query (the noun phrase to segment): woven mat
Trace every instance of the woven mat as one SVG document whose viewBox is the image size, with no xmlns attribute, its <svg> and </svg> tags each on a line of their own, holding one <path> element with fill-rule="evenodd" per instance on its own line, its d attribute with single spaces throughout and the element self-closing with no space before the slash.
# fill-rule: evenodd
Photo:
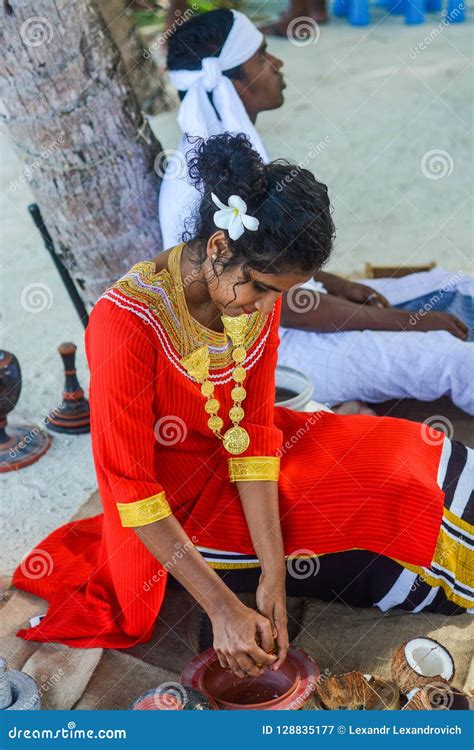
<svg viewBox="0 0 474 750">
<path fill-rule="evenodd" d="M 300 633 L 294 643 L 312 655 L 318 664 L 322 675 L 327 676 L 356 670 L 366 674 L 373 674 L 384 679 L 391 679 L 391 659 L 394 652 L 405 640 L 417 637 L 429 637 L 436 640 L 448 649 L 454 660 L 456 672 L 453 684 L 469 692 L 474 691 L 474 617 L 467 614 L 450 617 L 429 613 L 409 614 L 394 610 L 384 613 L 376 608 L 352 608 L 340 602 L 324 602 L 317 600 L 305 600 L 305 608 Z"/>
</svg>

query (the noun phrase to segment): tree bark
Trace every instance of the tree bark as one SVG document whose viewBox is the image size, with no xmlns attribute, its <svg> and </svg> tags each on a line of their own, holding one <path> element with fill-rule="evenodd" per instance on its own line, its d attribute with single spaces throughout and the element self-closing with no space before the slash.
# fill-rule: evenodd
<svg viewBox="0 0 474 750">
<path fill-rule="evenodd" d="M 135 27 L 131 17 L 132 13 L 128 0 L 100 0 L 98 6 L 112 37 L 119 49 L 126 69 L 128 78 L 137 96 L 140 106 L 146 114 L 153 115 L 169 110 L 174 104 L 173 98 L 168 94 L 166 85 L 162 74 L 149 51 L 145 50 L 143 40 L 139 32 Z"/>
<path fill-rule="evenodd" d="M 118 49 L 107 30 L 94 0 L 4 0 L 1 8 L 4 66 L 0 74 L 0 94 L 3 100 L 2 117 L 10 137 L 26 165 L 23 179 L 29 181 L 56 249 L 80 289 L 87 304 L 92 305 L 100 294 L 135 262 L 151 257 L 163 248 L 157 214 L 158 175 L 154 169 L 155 157 L 163 150 L 142 115 Z"/>
</svg>

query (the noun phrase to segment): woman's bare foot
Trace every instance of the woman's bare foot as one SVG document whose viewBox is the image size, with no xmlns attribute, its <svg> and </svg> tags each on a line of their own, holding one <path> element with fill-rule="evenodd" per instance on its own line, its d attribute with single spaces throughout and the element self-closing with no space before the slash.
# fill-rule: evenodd
<svg viewBox="0 0 474 750">
<path fill-rule="evenodd" d="M 332 408 L 334 412 L 340 415 L 348 415 L 363 414 L 367 415 L 376 416 L 376 412 L 363 402 L 356 400 L 352 400 L 343 403 L 337 406 Z"/>
</svg>

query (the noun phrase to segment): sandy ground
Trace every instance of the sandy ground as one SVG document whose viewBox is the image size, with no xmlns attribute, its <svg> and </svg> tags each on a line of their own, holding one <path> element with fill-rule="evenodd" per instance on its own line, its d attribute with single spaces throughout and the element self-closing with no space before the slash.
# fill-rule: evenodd
<svg viewBox="0 0 474 750">
<path fill-rule="evenodd" d="M 472 262 L 472 229 L 467 211 L 470 188 L 469 113 L 471 98 L 469 83 L 470 24 L 443 27 L 433 15 L 424 26 L 406 27 L 398 16 L 383 19 L 380 10 L 372 26 L 359 30 L 338 19 L 322 30 L 318 41 L 300 47 L 285 40 L 270 40 L 270 50 L 285 59 L 286 103 L 282 109 L 262 115 L 258 122 L 272 156 L 291 158 L 310 169 L 329 185 L 339 239 L 329 269 L 362 276 L 365 261 L 383 263 L 436 261 L 448 269 L 468 271 Z M 0 141 L 3 170 L 1 211 L 2 227 L 2 346 L 18 356 L 23 372 L 23 388 L 19 404 L 11 415 L 11 423 L 38 423 L 60 400 L 63 383 L 61 362 L 55 348 L 63 341 L 73 341 L 78 345 L 77 364 L 81 384 L 87 389 L 88 376 L 83 347 L 83 329 L 26 210 L 33 198 L 25 182 L 21 182 L 22 166 L 4 137 Z M 52 448 L 39 462 L 19 472 L 0 475 L 1 572 L 7 575 L 28 551 L 58 525 L 67 521 L 96 487 L 89 436 L 62 437 L 54 435 Z M 179 139 L 173 112 L 154 118 L 153 126 L 165 149 L 174 147 Z"/>
</svg>

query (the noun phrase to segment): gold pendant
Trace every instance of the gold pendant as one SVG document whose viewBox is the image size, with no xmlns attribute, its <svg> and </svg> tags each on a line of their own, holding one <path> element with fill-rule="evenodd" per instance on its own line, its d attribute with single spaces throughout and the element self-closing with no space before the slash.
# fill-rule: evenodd
<svg viewBox="0 0 474 750">
<path fill-rule="evenodd" d="M 180 360 L 181 365 L 185 368 L 188 373 L 199 382 L 206 380 L 209 376 L 210 357 L 208 347 L 203 345 Z"/>
<path fill-rule="evenodd" d="M 237 382 L 235 383 L 241 383 L 245 380 L 246 376 L 246 370 L 241 366 L 237 366 L 234 370 L 232 374 L 233 379 Z"/>
<path fill-rule="evenodd" d="M 231 340 L 234 346 L 240 346 L 244 344 L 246 330 L 248 326 L 248 316 L 244 314 L 236 317 L 232 317 L 222 314 L 221 319 L 227 334 Z"/>
<path fill-rule="evenodd" d="M 238 455 L 244 452 L 248 447 L 250 443 L 250 437 L 247 431 L 242 426 L 234 426 L 226 431 L 223 437 L 223 444 L 228 453 L 234 455 Z"/>
<path fill-rule="evenodd" d="M 238 364 L 244 363 L 247 353 L 244 347 L 240 346 L 234 348 L 232 354 L 232 359 Z"/>
</svg>

